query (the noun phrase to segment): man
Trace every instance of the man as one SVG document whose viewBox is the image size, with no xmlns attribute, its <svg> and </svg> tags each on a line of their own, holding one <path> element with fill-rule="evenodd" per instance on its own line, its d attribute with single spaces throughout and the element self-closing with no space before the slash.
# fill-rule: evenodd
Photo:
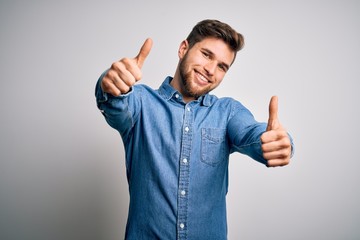
<svg viewBox="0 0 360 240">
<path fill-rule="evenodd" d="M 128 219 L 125 239 L 214 239 L 219 240 L 227 238 L 226 208 L 226 196 L 228 188 L 228 167 L 229 155 L 234 152 L 243 153 L 270 167 L 283 166 L 289 163 L 293 148 L 291 139 L 280 123 L 277 116 L 277 96 L 270 100 L 268 124 L 257 122 L 249 111 L 239 102 L 230 98 L 218 98 L 208 93 L 220 84 L 235 59 L 237 51 L 242 48 L 244 43 L 243 36 L 226 24 L 216 20 L 203 20 L 195 26 L 186 40 L 182 41 L 178 50 L 179 64 L 173 77 L 167 77 L 158 90 L 154 90 L 142 84 L 134 84 L 142 78 L 141 68 L 152 47 L 152 40 L 147 38 L 136 58 L 125 58 L 112 64 L 111 68 L 100 77 L 96 89 L 97 104 L 110 126 L 120 132 L 125 148 L 127 177 L 129 186 L 130 202 Z"/>
</svg>

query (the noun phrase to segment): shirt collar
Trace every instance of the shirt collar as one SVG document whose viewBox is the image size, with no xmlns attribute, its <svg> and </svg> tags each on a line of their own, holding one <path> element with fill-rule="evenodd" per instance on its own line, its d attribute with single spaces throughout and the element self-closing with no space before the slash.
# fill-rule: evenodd
<svg viewBox="0 0 360 240">
<path fill-rule="evenodd" d="M 181 94 L 175 89 L 170 85 L 170 81 L 171 82 L 173 78 L 169 76 L 168 77 L 167 76 L 159 89 L 159 93 L 164 99 L 169 100 L 175 95 L 181 96 Z M 202 105 L 208 107 L 212 105 L 212 96 L 208 94 L 205 95 L 200 97 L 198 100 Z"/>
<path fill-rule="evenodd" d="M 163 82 L 159 89 L 159 93 L 164 99 L 169 100 L 176 94 L 180 94 L 179 92 L 170 85 L 170 81 L 171 82 L 173 78 L 169 76 L 163 81 Z"/>
</svg>

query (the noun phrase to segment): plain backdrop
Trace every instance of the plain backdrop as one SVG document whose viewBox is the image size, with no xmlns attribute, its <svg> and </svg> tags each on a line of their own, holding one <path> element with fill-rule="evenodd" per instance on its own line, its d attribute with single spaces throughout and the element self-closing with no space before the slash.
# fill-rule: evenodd
<svg viewBox="0 0 360 240">
<path fill-rule="evenodd" d="M 102 72 L 121 57 L 134 57 L 147 37 L 153 38 L 154 46 L 144 65 L 142 82 L 156 89 L 168 75 L 173 75 L 178 59 L 177 54 L 178 46 L 197 22 L 206 18 L 218 19 L 228 23 L 245 36 L 246 44 L 221 85 L 213 93 L 219 96 L 229 96 L 237 99 L 250 109 L 258 121 L 267 121 L 269 100 L 272 95 L 279 95 L 279 119 L 295 139 L 296 152 L 289 167 L 269 169 L 241 154 L 232 154 L 230 161 L 230 185 L 227 199 L 229 240 L 360 239 L 360 177 L 359 170 L 360 98 L 359 94 L 360 60 L 360 2 L 348 0 L 312 1 L 300 0 L 244 1 L 240 0 L 126 1 L 38 1 L 0 0 L 0 191 L 0 240 L 110 240 L 123 239 L 127 215 L 128 193 L 125 171 L 123 146 L 119 134 L 107 125 L 96 106 L 94 94 L 95 83 Z"/>
</svg>

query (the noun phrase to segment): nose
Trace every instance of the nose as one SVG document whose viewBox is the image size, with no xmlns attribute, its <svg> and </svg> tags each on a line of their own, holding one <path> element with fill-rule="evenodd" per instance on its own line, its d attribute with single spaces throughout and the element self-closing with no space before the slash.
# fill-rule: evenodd
<svg viewBox="0 0 360 240">
<path fill-rule="evenodd" d="M 208 61 L 206 65 L 205 64 L 204 68 L 209 75 L 214 75 L 217 65 L 216 61 Z"/>
</svg>

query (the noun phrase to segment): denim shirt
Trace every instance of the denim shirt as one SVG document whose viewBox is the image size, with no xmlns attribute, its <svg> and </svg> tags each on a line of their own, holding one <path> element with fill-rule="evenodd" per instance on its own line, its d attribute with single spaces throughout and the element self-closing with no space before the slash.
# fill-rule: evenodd
<svg viewBox="0 0 360 240">
<path fill-rule="evenodd" d="M 266 130 L 266 123 L 258 123 L 250 112 L 239 102 L 231 98 L 219 98 L 209 94 L 205 95 L 194 101 L 185 103 L 180 93 L 170 85 L 171 77 L 167 77 L 158 90 L 154 90 L 147 86 L 139 84 L 133 86 L 128 94 L 115 97 L 102 92 L 100 85 L 101 76 L 96 87 L 97 106 L 101 111 L 109 125 L 118 131 L 121 135 L 125 149 L 127 178 L 129 187 L 130 201 L 125 239 L 206 239 L 227 240 L 226 196 L 228 189 L 228 173 L 229 155 L 234 152 L 241 152 L 266 165 L 266 161 L 262 155 L 260 136 Z"/>
</svg>

